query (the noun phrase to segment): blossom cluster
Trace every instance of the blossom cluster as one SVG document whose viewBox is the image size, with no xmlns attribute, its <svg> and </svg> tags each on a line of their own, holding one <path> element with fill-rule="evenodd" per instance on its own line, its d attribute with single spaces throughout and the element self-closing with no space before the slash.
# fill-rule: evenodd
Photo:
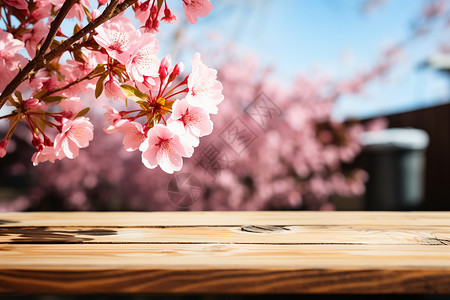
<svg viewBox="0 0 450 300">
<path fill-rule="evenodd" d="M 199 143 L 199 138 L 212 133 L 213 125 L 209 115 L 218 113 L 217 105 L 223 100 L 221 83 L 217 79 L 217 72 L 204 64 L 197 52 L 192 59 L 191 73 L 183 77 L 184 63 L 172 65 L 170 54 L 160 60 L 157 36 L 160 22 L 174 23 L 177 19 L 165 1 L 114 1 L 98 0 L 98 8 L 91 10 L 89 0 L 75 1 L 66 9 L 71 1 L 57 0 L 36 1 L 30 0 L 5 0 L 0 5 L 5 30 L 0 29 L 0 64 L 3 71 L 0 75 L 0 90 L 5 91 L 18 80 L 17 88 L 10 94 L 2 93 L 1 97 L 7 97 L 6 103 L 10 108 L 8 113 L 0 118 L 9 120 L 10 126 L 6 135 L 0 142 L 0 157 L 5 157 L 7 146 L 18 124 L 23 121 L 27 124 L 31 138 L 31 143 L 37 150 L 32 157 L 33 165 L 65 158 L 73 159 L 79 155 L 79 149 L 87 147 L 93 138 L 93 125 L 88 117 L 89 107 L 85 107 L 85 99 L 103 96 L 111 100 L 104 115 L 109 124 L 104 130 L 108 133 L 121 133 L 126 151 L 140 150 L 143 164 L 149 168 L 161 167 L 167 174 L 182 169 L 183 157 L 190 157 Z M 54 33 L 58 39 L 52 37 L 52 23 L 67 9 L 65 18 L 77 18 L 80 22 L 74 26 L 74 35 L 83 30 L 83 21 L 85 17 L 90 25 L 101 19 L 112 5 L 117 9 L 133 4 L 135 18 L 141 22 L 142 27 L 136 28 L 131 20 L 120 14 L 96 26 L 67 48 L 62 48 L 70 38 L 59 29 Z M 184 11 L 188 21 L 194 25 L 198 17 L 204 17 L 213 9 L 209 0 L 183 0 Z M 25 67 L 34 63 L 34 67 L 20 79 Z M 58 53 L 53 60 L 44 60 L 54 52 Z M 39 58 L 44 58 L 42 65 L 37 64 Z M 48 40 L 49 49 L 42 49 Z M 69 58 L 64 58 L 63 53 L 69 53 Z M 30 62 L 22 49 L 26 49 Z"/>
<path fill-rule="evenodd" d="M 316 75 L 299 73 L 292 85 L 286 86 L 285 82 L 281 82 L 268 70 L 261 66 L 251 57 L 239 58 L 238 53 L 230 51 L 230 57 L 216 57 L 224 62 L 217 68 L 225 97 L 236 100 L 223 102 L 220 106 L 220 115 L 211 115 L 215 128 L 214 133 L 204 138 L 192 158 L 186 161 L 182 172 L 198 179 L 202 191 L 193 205 L 182 209 L 205 210 L 317 209 L 332 209 L 330 199 L 335 196 L 346 198 L 359 196 L 363 193 L 367 173 L 351 164 L 362 149 L 359 140 L 360 133 L 368 130 L 383 129 L 386 125 L 382 119 L 366 125 L 356 122 L 340 122 L 332 119 L 332 108 L 340 96 L 350 93 L 362 97 L 366 86 L 379 78 L 383 78 L 394 65 L 388 55 L 365 72 L 358 73 L 344 80 Z M 53 166 L 44 164 L 31 170 L 38 181 L 28 192 L 0 206 L 0 210 L 40 209 L 49 205 L 49 195 L 59 198 L 54 202 L 58 209 L 83 210 L 169 210 L 180 209 L 168 199 L 168 184 L 174 177 L 156 169 L 149 181 L 147 169 L 136 159 L 138 152 L 122 152 L 117 156 L 104 155 L 104 147 L 115 153 L 123 146 L 121 136 L 113 135 L 98 136 L 100 143 L 95 143 L 79 156 L 80 163 L 66 159 Z M 237 116 L 257 134 L 256 140 L 237 156 L 219 136 L 228 136 L 227 129 Z M 262 131 L 244 110 L 259 96 L 262 90 L 282 112 L 281 116 L 270 118 Z M 22 169 L 12 163 L 7 169 L 19 176 Z M 57 174 L 55 181 L 49 182 L 42 174 Z M 212 150 L 218 151 L 215 156 Z"/>
</svg>

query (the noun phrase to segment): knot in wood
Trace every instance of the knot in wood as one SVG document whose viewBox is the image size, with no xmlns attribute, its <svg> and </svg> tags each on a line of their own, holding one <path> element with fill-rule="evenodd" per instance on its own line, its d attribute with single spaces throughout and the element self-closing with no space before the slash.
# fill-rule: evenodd
<svg viewBox="0 0 450 300">
<path fill-rule="evenodd" d="M 241 227 L 241 231 L 253 233 L 278 233 L 289 230 L 291 230 L 287 228 L 282 226 L 276 225 L 245 225 Z"/>
</svg>

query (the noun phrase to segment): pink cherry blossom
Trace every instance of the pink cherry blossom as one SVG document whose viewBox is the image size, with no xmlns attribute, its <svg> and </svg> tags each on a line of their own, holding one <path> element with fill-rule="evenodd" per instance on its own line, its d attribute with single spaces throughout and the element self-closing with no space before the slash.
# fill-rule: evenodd
<svg viewBox="0 0 450 300">
<path fill-rule="evenodd" d="M 121 131 L 122 127 L 126 127 L 130 121 L 127 119 L 122 119 L 120 116 L 120 119 L 114 120 L 113 121 L 108 127 L 104 128 L 104 131 L 109 134 L 110 134 Z M 110 113 L 105 113 L 105 115 L 108 114 Z"/>
<path fill-rule="evenodd" d="M 182 157 L 190 157 L 193 152 L 192 146 L 184 144 L 178 135 L 177 135 L 168 128 L 160 124 L 158 124 L 149 130 L 147 139 L 142 143 L 139 149 L 142 153 L 142 161 L 146 167 L 152 169 L 159 165 L 164 172 L 171 174 L 175 171 L 181 170 L 183 164 Z"/>
<path fill-rule="evenodd" d="M 35 1 L 36 6 L 34 10 L 32 11 L 31 15 L 33 19 L 38 20 L 43 19 L 50 16 L 52 8 L 52 5 L 55 5 L 53 0 L 42 0 L 38 1 Z M 63 4 L 55 6 L 55 11 L 57 11 L 62 5 Z"/>
<path fill-rule="evenodd" d="M 161 63 L 159 67 L 159 72 L 158 70 L 159 75 L 163 78 L 165 78 L 167 77 L 169 73 L 169 69 L 171 65 L 171 57 L 170 55 L 166 55 L 161 61 Z"/>
<path fill-rule="evenodd" d="M 122 99 L 126 99 L 126 98 L 121 89 L 118 83 L 111 77 L 110 78 L 110 79 L 105 82 L 104 88 L 104 92 L 106 97 L 113 100 Z"/>
<path fill-rule="evenodd" d="M 24 0 L 4 0 L 5 3 L 20 10 L 27 9 L 28 9 L 28 3 Z"/>
<path fill-rule="evenodd" d="M 59 104 L 59 106 L 63 111 L 63 117 L 68 119 L 72 119 L 82 110 L 84 105 L 82 101 L 78 98 L 74 97 L 70 99 L 66 99 Z"/>
<path fill-rule="evenodd" d="M 67 18 L 72 18 L 76 17 L 80 22 L 83 21 L 85 13 L 83 7 L 90 8 L 90 1 L 88 0 L 80 0 L 79 3 L 75 3 L 67 15 Z"/>
<path fill-rule="evenodd" d="M 93 20 L 95 20 L 97 18 L 101 15 L 101 12 L 97 9 L 93 9 L 91 12 L 92 21 Z"/>
<path fill-rule="evenodd" d="M 208 0 L 183 0 L 183 6 L 186 17 L 190 24 L 196 24 L 197 20 L 197 17 L 205 17 L 211 12 L 213 7 L 210 1 Z"/>
<path fill-rule="evenodd" d="M 211 68 L 209 68 L 201 62 L 199 53 L 196 53 L 192 60 L 192 71 L 188 78 L 188 85 L 189 91 L 186 97 L 187 102 L 191 105 L 204 108 L 208 113 L 215 114 L 218 112 L 217 106 L 224 98 L 222 94 L 222 84 L 216 79 L 217 75 L 217 71 Z"/>
<path fill-rule="evenodd" d="M 144 76 L 157 77 L 160 64 L 160 61 L 157 56 L 158 52 L 158 42 L 153 34 L 144 34 L 141 38 L 141 43 L 137 49 L 136 53 L 131 53 L 130 57 L 126 66 L 127 71 L 133 79 L 140 82 L 144 81 Z"/>
<path fill-rule="evenodd" d="M 167 22 L 165 23 L 171 24 L 175 23 L 177 20 L 176 16 L 174 15 L 173 14 L 171 10 L 167 7 L 167 2 L 163 2 L 165 3 L 164 16 L 162 19 L 162 21 Z"/>
<path fill-rule="evenodd" d="M 127 63 L 130 56 L 127 52 L 132 50 L 140 40 L 141 33 L 135 29 L 129 20 L 123 17 L 119 16 L 110 20 L 97 28 L 96 30 L 98 34 L 94 36 L 94 38 L 100 46 L 104 47 L 107 52 L 112 58 L 116 59 L 123 64 Z"/>
<path fill-rule="evenodd" d="M 24 47 L 24 43 L 21 41 L 13 38 L 13 35 L 0 29 L 0 89 L 3 90 L 9 82 L 19 71 L 19 67 L 24 67 L 28 61 L 22 56 L 17 52 Z"/>
<path fill-rule="evenodd" d="M 84 148 L 88 146 L 90 141 L 93 139 L 93 126 L 89 119 L 85 117 L 81 117 L 74 120 L 63 118 L 61 132 L 55 138 L 55 142 L 54 146 L 58 156 L 63 155 L 71 159 L 72 159 L 78 156 L 80 148 Z"/>
<path fill-rule="evenodd" d="M 148 0 L 144 2 L 137 7 L 135 11 L 135 16 L 141 23 L 145 23 L 148 18 L 149 18 L 151 10 L 150 9 L 149 0 Z"/>
<path fill-rule="evenodd" d="M 93 51 L 86 49 L 82 49 L 82 52 L 84 61 L 82 62 L 75 60 L 66 60 L 66 64 L 61 66 L 61 72 L 65 77 L 66 81 L 70 82 L 83 77 L 90 73 L 98 64 L 101 64 L 107 61 L 107 56 L 102 54 L 97 51 Z"/>
<path fill-rule="evenodd" d="M 137 150 L 144 141 L 146 137 L 142 126 L 140 123 L 132 121 L 125 120 L 121 125 L 117 127 L 117 130 L 124 135 L 123 143 L 127 151 L 133 151 Z"/>
<path fill-rule="evenodd" d="M 212 132 L 213 128 L 213 123 L 210 119 L 209 114 L 203 109 L 199 107 L 191 106 L 187 101 L 183 99 L 175 102 L 172 109 L 172 114 L 169 120 L 168 125 L 174 132 L 180 135 L 186 135 L 192 142 L 193 146 L 198 146 L 199 142 L 199 137 L 203 136 L 208 135 Z"/>
<path fill-rule="evenodd" d="M 108 111 L 103 114 L 103 118 L 111 125 L 109 127 L 105 128 L 105 131 L 109 133 L 109 131 L 114 132 L 111 130 L 113 130 L 115 126 L 118 121 L 122 120 L 122 117 L 118 111 L 114 108 L 106 106 L 103 107 Z"/>
<path fill-rule="evenodd" d="M 46 26 L 42 20 L 34 24 L 34 25 L 29 33 L 24 34 L 22 39 L 25 44 L 25 46 L 29 56 L 32 58 L 35 56 L 37 47 L 39 43 L 43 43 L 44 40 L 49 30 L 48 26 Z"/>
<path fill-rule="evenodd" d="M 58 159 L 54 147 L 48 146 L 43 146 L 43 148 L 35 153 L 33 155 L 31 159 L 31 162 L 32 160 L 34 166 L 37 166 L 39 163 L 47 161 L 54 163 L 55 160 Z M 61 158 L 63 157 L 58 157 Z"/>
<path fill-rule="evenodd" d="M 161 81 L 159 77 L 155 77 L 145 76 L 146 75 L 143 76 L 144 80 L 142 83 L 137 81 L 136 83 L 136 87 L 140 90 L 142 91 L 149 90 L 154 90 L 159 89 L 160 83 Z"/>
</svg>

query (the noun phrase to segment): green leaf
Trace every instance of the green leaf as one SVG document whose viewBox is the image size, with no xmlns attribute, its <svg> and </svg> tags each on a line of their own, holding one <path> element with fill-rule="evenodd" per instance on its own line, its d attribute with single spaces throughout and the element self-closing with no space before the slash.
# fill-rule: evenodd
<svg viewBox="0 0 450 300">
<path fill-rule="evenodd" d="M 99 74 L 105 72 L 105 65 L 103 64 L 98 64 L 89 74 L 89 76 L 94 76 Z"/>
<path fill-rule="evenodd" d="M 46 97 L 42 99 L 41 100 L 47 103 L 54 103 L 59 102 L 67 98 L 68 97 L 60 96 L 50 96 Z"/>
<path fill-rule="evenodd" d="M 86 60 L 84 55 L 81 50 L 82 49 L 77 49 L 73 51 L 73 55 L 75 60 L 81 63 L 84 63 Z"/>
<path fill-rule="evenodd" d="M 61 43 L 59 41 L 55 40 L 53 40 L 50 46 L 51 49 L 54 49 L 58 47 Z"/>
<path fill-rule="evenodd" d="M 149 96 L 141 91 L 134 87 L 129 85 L 123 84 L 121 87 L 122 91 L 127 98 L 132 100 L 136 102 L 149 99 Z"/>
<path fill-rule="evenodd" d="M 90 12 L 88 8 L 83 5 L 82 6 L 83 8 L 87 18 L 88 22 L 91 22 L 92 21 L 92 17 Z"/>
<path fill-rule="evenodd" d="M 85 108 L 78 113 L 75 118 L 82 117 L 84 116 L 89 112 L 90 108 L 91 107 L 87 107 Z"/>
<path fill-rule="evenodd" d="M 35 118 L 37 119 L 34 119 L 34 121 L 39 128 L 43 131 L 45 131 L 46 125 L 46 124 L 43 119 L 39 118 Z"/>
<path fill-rule="evenodd" d="M 75 24 L 73 31 L 74 36 L 76 33 L 82 29 L 78 24 Z"/>
<path fill-rule="evenodd" d="M 53 124 L 49 121 L 46 119 L 40 119 L 42 122 L 46 124 L 46 126 L 53 128 L 54 126 L 54 124 Z"/>
<path fill-rule="evenodd" d="M 107 73 L 104 73 L 99 79 L 96 84 L 95 93 L 95 97 L 98 98 L 102 94 L 104 86 L 103 85 L 104 80 L 105 80 L 108 75 Z"/>
<path fill-rule="evenodd" d="M 14 93 L 16 98 L 17 98 L 20 103 L 23 102 L 22 93 L 21 95 L 20 91 L 15 91 Z"/>
<path fill-rule="evenodd" d="M 8 98 L 9 102 L 14 106 L 19 109 L 21 108 L 21 104 L 19 103 L 17 98 L 12 96 L 13 95 L 9 95 Z"/>
<path fill-rule="evenodd" d="M 149 103 L 146 101 L 136 101 L 136 103 L 140 104 L 142 106 L 147 109 L 149 109 Z"/>
<path fill-rule="evenodd" d="M 41 99 L 41 97 L 45 95 L 48 91 L 46 89 L 42 89 L 44 90 L 41 90 L 32 96 L 37 99 Z"/>
</svg>

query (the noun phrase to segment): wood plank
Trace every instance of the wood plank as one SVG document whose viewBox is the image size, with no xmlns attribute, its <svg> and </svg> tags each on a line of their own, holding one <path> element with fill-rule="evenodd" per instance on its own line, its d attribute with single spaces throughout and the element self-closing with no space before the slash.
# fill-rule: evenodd
<svg viewBox="0 0 450 300">
<path fill-rule="evenodd" d="M 91 228 L 81 227 L 0 227 L 0 243 L 128 243 L 184 243 L 225 243 L 248 244 L 359 244 L 368 245 L 372 244 L 383 245 L 433 245 L 450 244 L 450 227 L 424 226 L 414 229 L 386 226 L 371 227 L 367 226 L 323 226 L 309 225 L 307 226 L 251 226 L 209 227 L 205 226 L 197 227 L 144 227 L 132 228 L 128 227 L 122 228 L 100 227 Z"/>
<path fill-rule="evenodd" d="M 396 270 L 392 271 L 364 269 L 355 271 L 343 269 L 337 270 L 321 269 L 287 270 L 260 269 L 256 270 L 211 268 L 202 270 L 190 269 L 140 269 L 126 270 L 122 269 L 62 270 L 56 271 L 43 269 L 29 270 L 0 270 L 0 293 L 41 294 L 157 294 L 296 294 L 428 294 L 450 294 L 450 274 L 447 270 L 443 271 L 429 270 Z"/>
<path fill-rule="evenodd" d="M 190 293 L 450 293 L 450 253 L 447 246 L 401 246 L 321 245 L 232 245 L 129 245 L 125 248 L 119 245 L 0 245 L 0 293 L 106 293 Z"/>
<path fill-rule="evenodd" d="M 230 226 L 253 225 L 349 225 L 349 221 L 352 225 L 377 225 L 382 224 L 386 225 L 417 226 L 425 225 L 450 226 L 450 216 L 448 212 L 339 212 L 288 211 L 284 212 L 266 211 L 256 212 L 100 212 L 46 212 L 18 213 L 0 213 L 0 226 L 16 227 L 31 226 L 52 226 L 123 227 L 177 226 Z"/>
<path fill-rule="evenodd" d="M 288 269 L 306 268 L 325 269 L 329 268 L 400 269 L 413 269 L 417 268 L 432 269 L 450 268 L 450 248 L 446 245 L 414 245 L 308 245 L 210 244 L 129 244 L 123 245 L 105 244 L 4 244 L 0 246 L 0 269 L 16 267 L 29 268 L 43 267 L 56 269 L 63 268 L 93 268 L 97 267 L 112 268 L 171 268 L 175 267 L 196 268 L 205 268 L 213 266 L 219 268 L 239 267 L 253 269 L 261 268 Z"/>
<path fill-rule="evenodd" d="M 450 293 L 450 212 L 416 212 L 412 213 L 364 212 L 181 212 L 122 213 L 0 213 L 0 293 L 71 293 L 75 294 L 92 293 L 265 293 Z"/>
</svg>

